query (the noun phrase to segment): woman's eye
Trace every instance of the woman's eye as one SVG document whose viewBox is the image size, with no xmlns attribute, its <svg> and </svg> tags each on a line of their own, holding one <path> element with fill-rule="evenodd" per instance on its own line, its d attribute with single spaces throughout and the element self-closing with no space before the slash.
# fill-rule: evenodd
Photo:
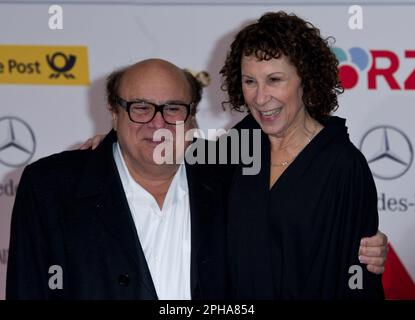
<svg viewBox="0 0 415 320">
<path fill-rule="evenodd" d="M 282 79 L 275 77 L 271 77 L 273 78 L 269 78 L 269 81 L 273 83 L 278 82 Z"/>
<path fill-rule="evenodd" d="M 250 79 L 246 79 L 245 81 L 244 79 L 244 84 L 249 85 L 253 84 L 254 82 L 254 81 Z"/>
</svg>

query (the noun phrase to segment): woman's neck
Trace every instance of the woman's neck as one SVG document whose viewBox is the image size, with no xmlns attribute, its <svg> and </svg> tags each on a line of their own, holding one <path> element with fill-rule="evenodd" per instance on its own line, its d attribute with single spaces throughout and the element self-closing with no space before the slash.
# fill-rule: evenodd
<svg viewBox="0 0 415 320">
<path fill-rule="evenodd" d="M 269 135 L 269 138 L 271 146 L 271 151 L 279 153 L 286 153 L 291 154 L 299 149 L 301 149 L 322 129 L 322 125 L 315 120 L 305 111 L 302 116 L 298 115 L 298 116 L 294 123 L 284 132 L 278 135 Z"/>
</svg>

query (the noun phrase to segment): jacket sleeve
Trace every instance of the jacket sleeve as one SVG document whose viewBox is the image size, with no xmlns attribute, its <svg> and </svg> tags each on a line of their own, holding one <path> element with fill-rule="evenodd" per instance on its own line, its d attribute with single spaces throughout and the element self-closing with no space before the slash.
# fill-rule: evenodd
<svg viewBox="0 0 415 320">
<path fill-rule="evenodd" d="M 9 253 L 6 283 L 6 299 L 48 299 L 48 287 L 49 267 L 47 261 L 47 250 L 46 231 L 42 225 L 41 215 L 43 211 L 39 208 L 35 193 L 35 189 L 33 184 L 30 165 L 23 172 L 18 188 L 13 209 L 11 223 Z"/>
<path fill-rule="evenodd" d="M 338 212 L 341 222 L 338 256 L 340 263 L 341 271 L 338 275 L 338 289 L 337 296 L 341 299 L 384 299 L 381 276 L 372 273 L 367 270 L 366 265 L 360 263 L 358 257 L 358 252 L 361 238 L 374 235 L 378 229 L 377 191 L 373 178 L 365 158 L 358 150 L 354 155 L 340 161 L 341 167 L 340 177 L 337 186 L 338 202 L 337 207 L 340 212 Z"/>
</svg>

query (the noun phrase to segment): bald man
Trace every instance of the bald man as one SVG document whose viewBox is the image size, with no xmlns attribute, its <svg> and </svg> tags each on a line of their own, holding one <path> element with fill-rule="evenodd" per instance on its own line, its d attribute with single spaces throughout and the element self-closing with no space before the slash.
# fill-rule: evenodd
<svg viewBox="0 0 415 320">
<path fill-rule="evenodd" d="M 65 152 L 47 157 L 27 166 L 22 176 L 13 211 L 6 290 L 6 299 L 222 299 L 226 297 L 225 208 L 223 184 L 208 166 L 189 166 L 183 162 L 158 165 L 153 156 L 158 146 L 167 141 L 154 141 L 153 134 L 161 128 L 171 133 L 174 158 L 182 158 L 183 151 L 190 142 L 176 140 L 176 130 L 187 131 L 195 127 L 195 111 L 201 97 L 201 88 L 192 76 L 167 61 L 153 59 L 143 61 L 114 73 L 107 80 L 107 95 L 113 122 L 113 129 L 96 150 Z"/>
</svg>

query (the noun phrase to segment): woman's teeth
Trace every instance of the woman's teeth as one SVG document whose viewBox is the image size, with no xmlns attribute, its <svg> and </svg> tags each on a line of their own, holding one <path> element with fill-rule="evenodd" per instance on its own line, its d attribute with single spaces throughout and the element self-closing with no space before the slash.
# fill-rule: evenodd
<svg viewBox="0 0 415 320">
<path fill-rule="evenodd" d="M 263 116 L 272 116 L 280 113 L 282 109 L 283 108 L 276 108 L 276 109 L 265 111 L 260 111 L 260 114 Z"/>
</svg>

